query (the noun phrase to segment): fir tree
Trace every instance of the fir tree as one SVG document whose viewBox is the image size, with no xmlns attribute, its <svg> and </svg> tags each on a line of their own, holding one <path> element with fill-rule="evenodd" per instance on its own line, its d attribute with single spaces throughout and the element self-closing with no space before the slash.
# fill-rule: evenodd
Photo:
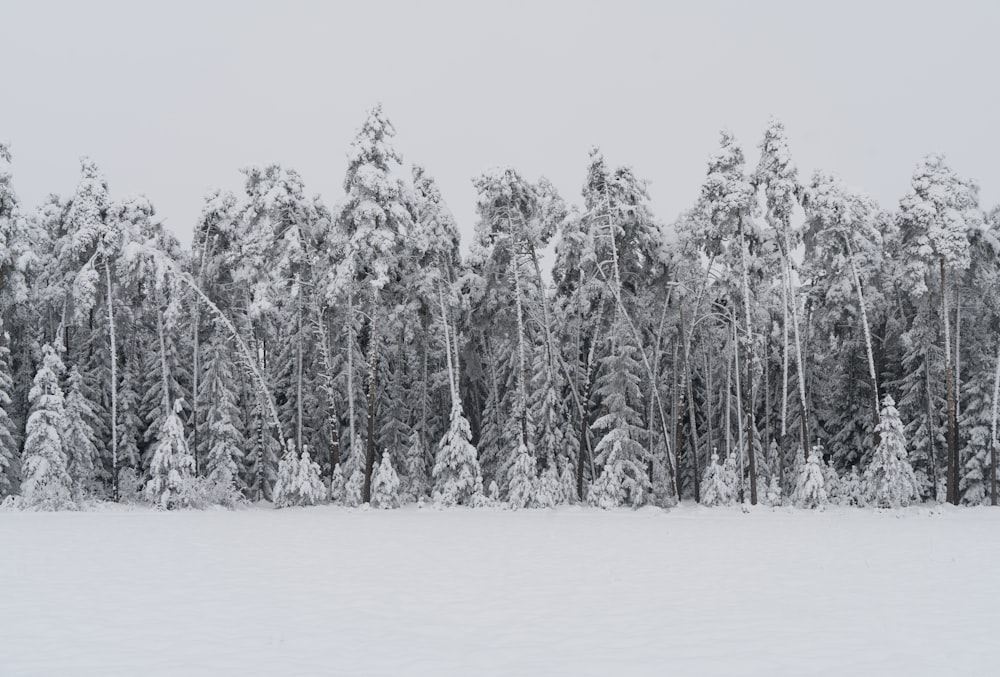
<svg viewBox="0 0 1000 677">
<path fill-rule="evenodd" d="M 86 396 L 82 378 L 76 366 L 70 370 L 66 383 L 65 411 L 66 417 L 66 427 L 64 433 L 64 444 L 68 459 L 67 468 L 79 496 L 87 496 L 96 489 L 96 481 L 101 460 L 94 432 L 98 427 L 93 405 Z"/>
<path fill-rule="evenodd" d="M 26 427 L 26 436 L 22 462 L 21 496 L 25 507 L 46 510 L 75 509 L 72 480 L 67 469 L 67 459 L 64 444 L 66 418 L 63 392 L 59 384 L 64 367 L 56 350 L 49 344 L 44 344 L 42 362 L 36 373 L 29 396 L 31 408 Z"/>
<path fill-rule="evenodd" d="M 13 494 L 17 487 L 18 467 L 18 455 L 17 438 L 15 425 L 10 414 L 13 409 L 14 384 L 11 371 L 9 337 L 4 330 L 2 319 L 0 319 L 0 502 L 8 495 Z"/>
<path fill-rule="evenodd" d="M 400 504 L 400 480 L 392 465 L 391 456 L 388 451 L 384 451 L 372 484 L 372 506 L 385 509 L 398 508 Z"/>
<path fill-rule="evenodd" d="M 824 463 L 822 455 L 822 448 L 814 445 L 806 461 L 799 470 L 793 499 L 796 505 L 805 508 L 815 508 L 823 506 L 829 502 L 825 486 L 824 471 Z"/>
<path fill-rule="evenodd" d="M 183 401 L 177 400 L 170 409 L 171 413 L 164 418 L 157 435 L 150 466 L 150 478 L 145 487 L 145 496 L 151 503 L 160 508 L 169 510 L 183 505 L 182 494 L 185 488 L 184 484 L 194 473 L 194 460 L 188 449 L 180 415 L 183 410 Z"/>
<path fill-rule="evenodd" d="M 702 482 L 701 503 L 709 506 L 730 505 L 735 503 L 737 479 L 731 472 L 727 465 L 719 462 L 718 452 L 713 451 L 710 463 L 706 469 L 705 476 Z"/>
<path fill-rule="evenodd" d="M 319 464 L 311 460 L 308 448 L 303 449 L 301 458 L 295 453 L 294 445 L 289 444 L 286 451 L 279 464 L 278 475 L 273 491 L 275 508 L 315 505 L 327 499 L 327 490 L 321 479 Z"/>
<path fill-rule="evenodd" d="M 436 501 L 446 505 L 469 504 L 477 494 L 482 494 L 482 478 L 477 457 L 476 449 L 470 442 L 471 434 L 468 422 L 462 412 L 461 403 L 456 400 L 452 406 L 450 427 L 441 440 L 432 473 L 434 481 L 434 496 Z"/>
<path fill-rule="evenodd" d="M 896 508 L 907 505 L 918 496 L 917 482 L 907 457 L 903 427 L 892 396 L 887 394 L 883 399 L 878 430 L 880 438 L 871 462 L 865 472 L 865 482 L 869 492 L 866 502 L 883 508 Z"/>
</svg>

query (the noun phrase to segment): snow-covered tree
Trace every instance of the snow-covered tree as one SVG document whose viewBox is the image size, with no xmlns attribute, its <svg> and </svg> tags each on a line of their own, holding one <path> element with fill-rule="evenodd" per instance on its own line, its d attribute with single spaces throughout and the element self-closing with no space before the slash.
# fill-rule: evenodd
<svg viewBox="0 0 1000 677">
<path fill-rule="evenodd" d="M 928 279 L 939 275 L 941 317 L 944 344 L 945 396 L 947 407 L 948 450 L 947 475 L 948 501 L 955 504 L 959 503 L 959 458 L 956 403 L 949 304 L 949 298 L 952 293 L 948 283 L 948 272 L 965 270 L 969 265 L 969 229 L 982 219 L 978 201 L 978 186 L 973 182 L 961 178 L 946 164 L 943 155 L 933 154 L 924 158 L 916 167 L 911 182 L 911 191 L 900 202 L 898 220 L 907 258 L 906 267 L 913 294 L 920 295 L 928 292 Z"/>
<path fill-rule="evenodd" d="M 311 460 L 308 448 L 303 449 L 301 458 L 296 452 L 293 445 L 289 444 L 286 451 L 279 464 L 278 475 L 273 492 L 275 508 L 314 505 L 325 501 L 328 495 L 326 487 L 321 478 L 319 464 Z"/>
<path fill-rule="evenodd" d="M 388 451 L 384 451 L 372 484 L 372 506 L 385 509 L 396 508 L 400 506 L 400 480 L 391 462 L 391 456 Z"/>
<path fill-rule="evenodd" d="M 194 460 L 188 449 L 182 421 L 180 415 L 183 410 L 183 401 L 177 400 L 170 409 L 171 413 L 164 418 L 157 435 L 150 467 L 150 478 L 145 487 L 145 497 L 154 505 L 163 509 L 171 509 L 183 506 L 181 495 L 184 482 L 190 478 L 194 471 Z"/>
<path fill-rule="evenodd" d="M 738 484 L 738 478 L 732 474 L 730 466 L 719 461 L 718 453 L 713 451 L 710 464 L 706 468 L 705 476 L 701 485 L 701 502 L 706 505 L 711 506 L 730 505 L 734 503 L 736 498 L 736 488 Z"/>
<path fill-rule="evenodd" d="M 11 415 L 14 403 L 14 384 L 11 369 L 9 342 L 9 337 L 4 330 L 2 318 L 0 318 L 0 500 L 13 493 L 17 487 L 18 467 L 18 447 L 16 429 Z"/>
<path fill-rule="evenodd" d="M 918 497 L 918 485 L 912 468 L 908 460 L 903 427 L 893 397 L 887 394 L 883 399 L 879 427 L 879 441 L 871 462 L 865 472 L 865 482 L 868 490 L 867 503 L 883 508 L 895 508 L 907 505 Z"/>
<path fill-rule="evenodd" d="M 42 361 L 35 376 L 29 396 L 31 408 L 26 427 L 26 435 L 22 461 L 21 495 L 24 507 L 45 510 L 74 509 L 73 484 L 67 468 L 67 458 L 64 445 L 66 422 L 64 397 L 59 380 L 65 368 L 56 350 L 49 344 L 44 344 L 42 351 Z"/>
<path fill-rule="evenodd" d="M 822 447 L 814 446 L 811 450 L 805 463 L 801 465 L 797 478 L 793 499 L 796 505 L 803 508 L 816 508 L 828 504 L 828 497 L 825 485 L 824 470 L 825 465 L 822 455 Z"/>
<path fill-rule="evenodd" d="M 99 429 L 93 405 L 87 396 L 82 378 L 76 366 L 70 369 L 66 382 L 64 447 L 68 458 L 67 468 L 79 496 L 86 496 L 94 492 L 101 460 L 95 433 Z"/>
<path fill-rule="evenodd" d="M 507 504 L 514 509 L 533 507 L 536 501 L 536 496 L 538 488 L 536 461 L 529 453 L 526 445 L 521 444 L 516 455 L 509 474 Z"/>
<path fill-rule="evenodd" d="M 448 430 L 441 440 L 432 473 L 434 481 L 434 496 L 436 501 L 445 505 L 470 504 L 476 495 L 482 493 L 482 478 L 477 457 L 476 449 L 470 442 L 471 434 L 468 422 L 462 412 L 460 402 L 456 401 L 452 403 L 451 422 Z"/>
</svg>

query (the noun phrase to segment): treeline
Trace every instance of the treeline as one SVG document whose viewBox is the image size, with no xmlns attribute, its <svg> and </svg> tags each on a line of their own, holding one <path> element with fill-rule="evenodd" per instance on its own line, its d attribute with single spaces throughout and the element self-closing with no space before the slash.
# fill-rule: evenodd
<svg viewBox="0 0 1000 677">
<path fill-rule="evenodd" d="M 768 124 L 753 168 L 732 136 L 723 132 L 695 206 L 666 228 L 650 211 L 645 183 L 627 167 L 612 167 L 593 149 L 583 175 L 582 204 L 569 206 L 546 179 L 530 180 L 511 168 L 493 169 L 476 178 L 478 219 L 468 256 L 461 257 L 458 228 L 430 174 L 418 165 L 405 172 L 390 123 L 376 106 L 351 144 L 342 199 L 334 208 L 308 194 L 298 173 L 278 165 L 246 168 L 243 192 L 208 195 L 189 251 L 164 229 L 145 197 L 116 198 L 94 162 L 84 159 L 76 192 L 27 210 L 15 196 L 9 149 L 0 145 L 0 498 L 21 507 L 70 508 L 95 500 L 148 501 L 163 507 L 268 500 L 279 506 L 323 502 L 392 506 L 430 496 L 439 503 L 539 507 L 580 500 L 604 507 L 671 504 L 675 501 L 901 505 L 919 499 L 974 504 L 996 501 L 996 396 L 1000 373 L 1000 210 L 982 211 L 975 183 L 957 176 L 937 154 L 919 161 L 908 193 L 890 210 L 823 172 L 800 178 L 780 122 Z M 542 255 L 554 256 L 549 276 Z"/>
</svg>

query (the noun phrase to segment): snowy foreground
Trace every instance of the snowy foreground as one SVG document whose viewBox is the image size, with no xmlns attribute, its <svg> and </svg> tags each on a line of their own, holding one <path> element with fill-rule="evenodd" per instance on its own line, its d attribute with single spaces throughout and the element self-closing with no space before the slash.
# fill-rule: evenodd
<svg viewBox="0 0 1000 677">
<path fill-rule="evenodd" d="M 569 507 L 553 511 L 433 510 L 366 511 L 338 508 L 201 512 L 0 513 L 0 676 L 69 676 L 526 675 L 913 675 L 994 674 L 1000 624 L 1000 509 L 915 508 L 895 513 L 836 508 L 824 512 L 683 508 L 609 512 Z"/>
</svg>

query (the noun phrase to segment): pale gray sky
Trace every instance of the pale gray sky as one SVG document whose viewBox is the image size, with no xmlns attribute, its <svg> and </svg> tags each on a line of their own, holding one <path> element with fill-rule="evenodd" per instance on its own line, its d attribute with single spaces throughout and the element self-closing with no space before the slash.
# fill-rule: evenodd
<svg viewBox="0 0 1000 677">
<path fill-rule="evenodd" d="M 836 171 L 886 204 L 902 196 L 914 164 L 925 152 L 944 151 L 957 170 L 980 181 L 985 207 L 1000 201 L 1000 99 L 995 82 L 1000 59 L 1000 2 L 623 2 L 201 2 L 4 1 L 0 14 L 0 137 L 13 144 L 16 189 L 26 204 L 35 205 L 50 191 L 69 195 L 76 183 L 79 156 L 90 155 L 101 165 L 116 196 L 140 192 L 149 196 L 170 228 L 187 244 L 205 192 L 214 187 L 239 188 L 241 166 L 276 161 L 300 171 L 310 193 L 321 193 L 331 205 L 341 198 L 346 148 L 372 102 L 381 101 L 399 131 L 397 144 L 406 162 L 422 163 L 436 177 L 467 239 L 475 220 L 472 177 L 489 166 L 511 163 L 531 179 L 545 173 L 571 202 L 578 202 L 590 145 L 601 145 L 610 163 L 631 165 L 650 182 L 654 210 L 665 223 L 693 203 L 720 128 L 732 128 L 752 159 L 769 114 L 784 119 L 803 179 L 819 168 Z"/>
</svg>

